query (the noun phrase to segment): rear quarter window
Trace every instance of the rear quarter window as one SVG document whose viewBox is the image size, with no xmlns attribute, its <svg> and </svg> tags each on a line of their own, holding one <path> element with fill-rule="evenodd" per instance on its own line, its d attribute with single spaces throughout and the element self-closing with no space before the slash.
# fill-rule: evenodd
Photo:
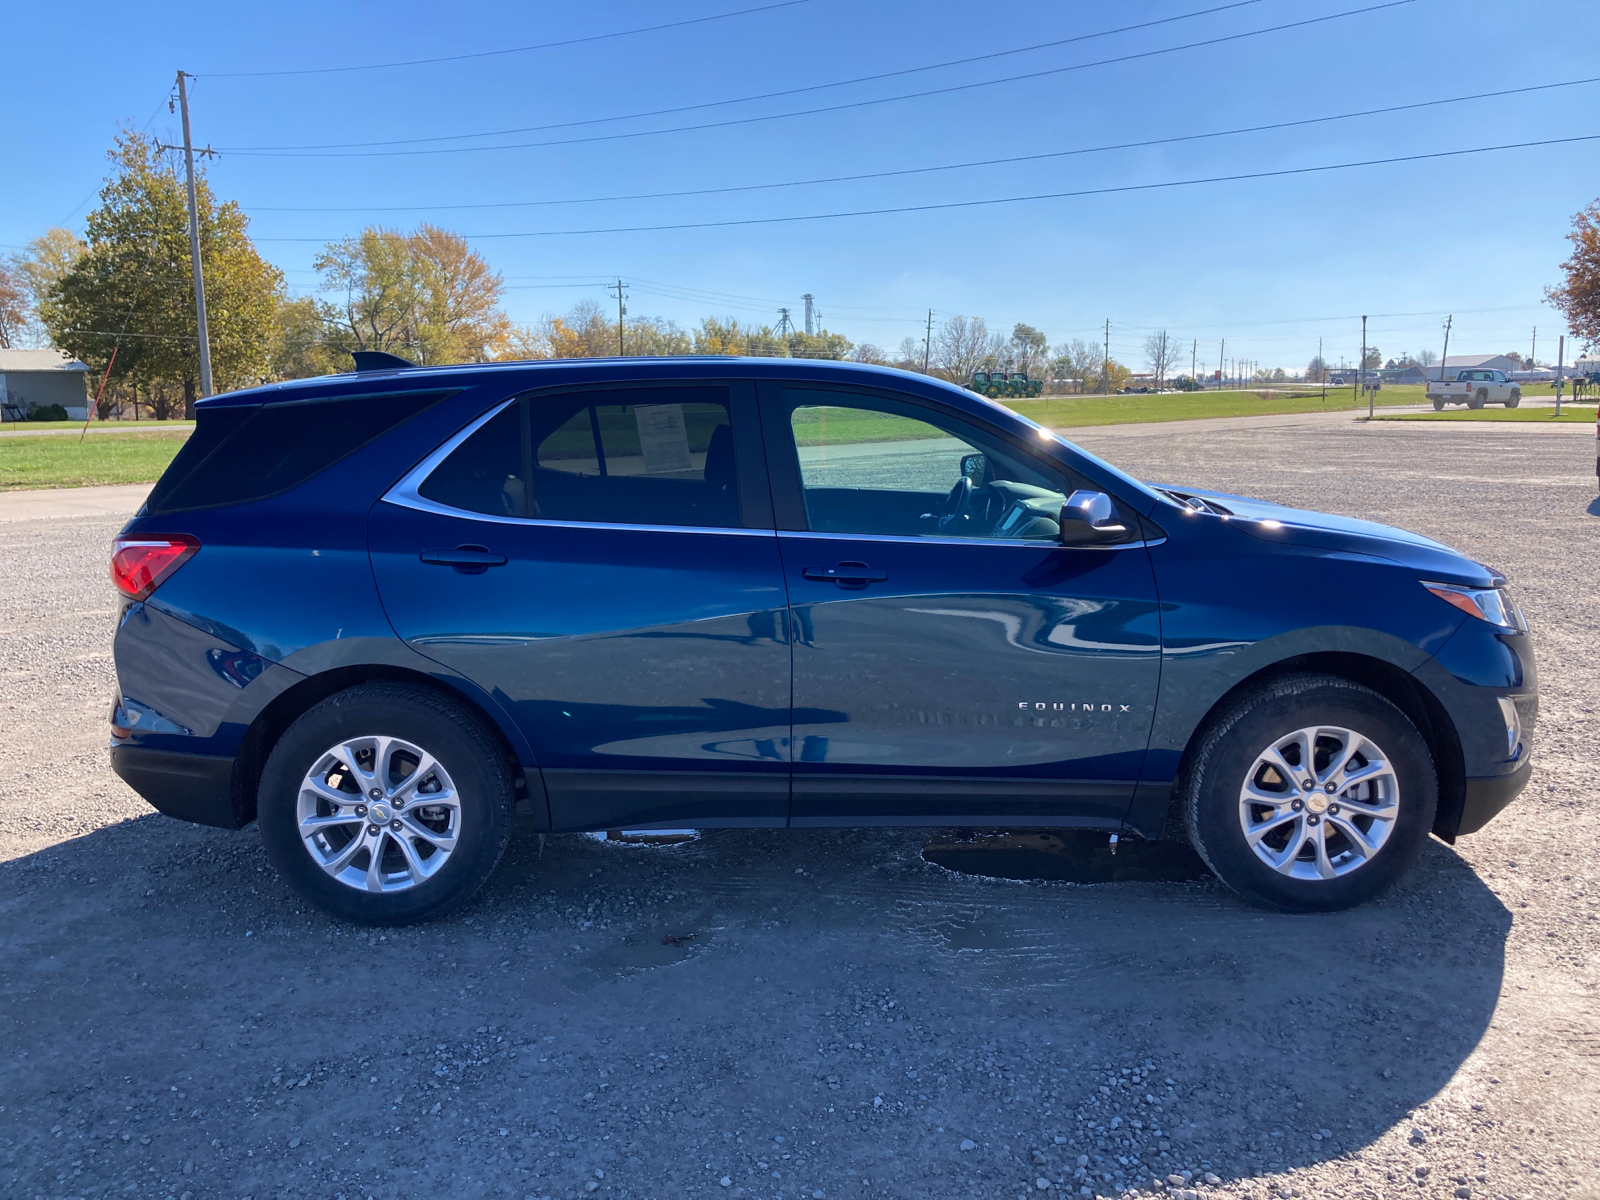
<svg viewBox="0 0 1600 1200">
<path fill-rule="evenodd" d="M 246 407 L 199 408 L 195 431 L 153 489 L 144 509 L 147 516 L 255 502 L 291 490 L 456 391 L 452 389 L 323 398 Z"/>
</svg>

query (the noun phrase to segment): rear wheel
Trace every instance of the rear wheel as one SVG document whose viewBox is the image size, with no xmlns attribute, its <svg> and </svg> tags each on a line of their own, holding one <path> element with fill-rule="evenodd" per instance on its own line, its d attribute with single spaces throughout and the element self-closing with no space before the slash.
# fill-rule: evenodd
<svg viewBox="0 0 1600 1200">
<path fill-rule="evenodd" d="M 427 689 L 381 682 L 358 686 L 330 697 L 306 713 L 288 729 L 269 755 L 258 794 L 258 816 L 265 848 L 272 863 L 298 893 L 335 917 L 368 925 L 397 925 L 429 920 L 464 902 L 482 886 L 506 848 L 515 793 L 510 768 L 482 721 Z"/>
<path fill-rule="evenodd" d="M 1435 411 L 1442 411 L 1445 406 L 1445 401 L 1443 397 L 1434 397 L 1432 403 Z"/>
<path fill-rule="evenodd" d="M 1468 408 L 1478 410 L 1483 408 L 1487 402 L 1487 391 L 1481 389 L 1474 393 L 1468 401 Z"/>
<path fill-rule="evenodd" d="M 1418 730 L 1394 705 L 1370 689 L 1330 675 L 1299 674 L 1280 678 L 1243 697 L 1212 724 L 1202 736 L 1181 790 L 1191 839 L 1204 860 L 1223 881 L 1251 902 L 1290 912 L 1332 911 L 1363 903 L 1392 885 L 1414 861 L 1433 823 L 1438 787 L 1431 755 Z"/>
</svg>

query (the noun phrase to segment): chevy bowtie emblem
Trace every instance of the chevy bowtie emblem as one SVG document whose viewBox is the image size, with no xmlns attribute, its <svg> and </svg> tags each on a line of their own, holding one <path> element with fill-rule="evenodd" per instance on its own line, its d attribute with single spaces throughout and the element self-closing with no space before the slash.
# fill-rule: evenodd
<svg viewBox="0 0 1600 1200">
<path fill-rule="evenodd" d="M 1131 705 L 1121 704 L 1086 702 L 1033 702 L 1023 701 L 1018 704 L 1019 710 L 1043 712 L 1052 711 L 1057 712 L 1076 711 L 1074 712 L 1131 713 Z"/>
</svg>

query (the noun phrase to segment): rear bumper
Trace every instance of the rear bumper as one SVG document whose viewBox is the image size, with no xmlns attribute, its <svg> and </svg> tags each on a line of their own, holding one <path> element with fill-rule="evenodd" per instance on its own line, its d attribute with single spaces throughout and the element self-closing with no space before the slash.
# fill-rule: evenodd
<svg viewBox="0 0 1600 1200">
<path fill-rule="evenodd" d="M 1457 832 L 1458 836 L 1479 832 L 1488 822 L 1510 804 L 1527 784 L 1532 770 L 1531 755 L 1525 754 L 1523 763 L 1514 771 L 1506 775 L 1487 778 L 1467 779 L 1461 820 Z"/>
<path fill-rule="evenodd" d="M 236 829 L 243 826 L 232 801 L 233 758 L 153 749 L 130 745 L 111 746 L 111 768 L 150 804 L 165 815 L 217 828 Z"/>
</svg>

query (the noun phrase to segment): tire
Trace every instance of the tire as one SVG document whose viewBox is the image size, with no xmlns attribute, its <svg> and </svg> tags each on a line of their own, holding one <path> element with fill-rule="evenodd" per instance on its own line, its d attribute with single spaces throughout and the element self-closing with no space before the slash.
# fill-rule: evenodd
<svg viewBox="0 0 1600 1200">
<path fill-rule="evenodd" d="M 1435 397 L 1432 402 L 1435 411 L 1442 411 L 1445 406 L 1445 400 L 1441 397 Z"/>
<path fill-rule="evenodd" d="M 386 682 L 360 685 L 329 697 L 304 714 L 282 736 L 267 759 L 258 794 L 258 818 L 265 849 L 272 864 L 298 894 L 332 916 L 358 924 L 392 926 L 433 920 L 469 899 L 488 878 L 506 848 L 516 793 L 510 765 L 482 720 L 428 689 Z M 360 772 L 373 771 L 362 784 L 340 758 Z M 314 833 L 303 836 L 302 820 L 318 823 Z M 361 790 L 382 786 L 383 796 L 361 795 Z M 374 758 L 388 760 L 388 769 L 378 773 Z M 372 808 L 386 821 L 372 825 Z"/>
<path fill-rule="evenodd" d="M 1522 397 L 1519 390 L 1513 390 L 1504 407 L 1511 408 L 1518 408 Z"/>
<path fill-rule="evenodd" d="M 1363 903 L 1382 893 L 1406 872 L 1428 838 L 1437 805 L 1437 777 L 1424 737 L 1401 711 L 1374 691 L 1336 676 L 1296 673 L 1273 680 L 1230 704 L 1202 733 L 1179 788 L 1189 833 L 1196 850 L 1222 881 L 1251 903 L 1288 912 L 1336 911 Z M 1312 761 L 1323 779 L 1323 754 L 1355 745 L 1368 751 L 1360 770 L 1375 768 L 1370 775 L 1330 795 L 1325 787 L 1307 790 L 1297 784 L 1277 790 L 1284 777 L 1266 761 L 1278 746 L 1284 767 L 1295 768 L 1295 737 L 1311 729 L 1319 732 Z M 1370 848 L 1358 854 L 1351 830 Z M 1245 832 L 1246 820 L 1255 826 L 1255 846 Z"/>
<path fill-rule="evenodd" d="M 1487 401 L 1487 392 L 1484 390 L 1479 390 L 1468 400 L 1467 405 L 1469 409 L 1480 410 L 1484 407 Z"/>
</svg>

